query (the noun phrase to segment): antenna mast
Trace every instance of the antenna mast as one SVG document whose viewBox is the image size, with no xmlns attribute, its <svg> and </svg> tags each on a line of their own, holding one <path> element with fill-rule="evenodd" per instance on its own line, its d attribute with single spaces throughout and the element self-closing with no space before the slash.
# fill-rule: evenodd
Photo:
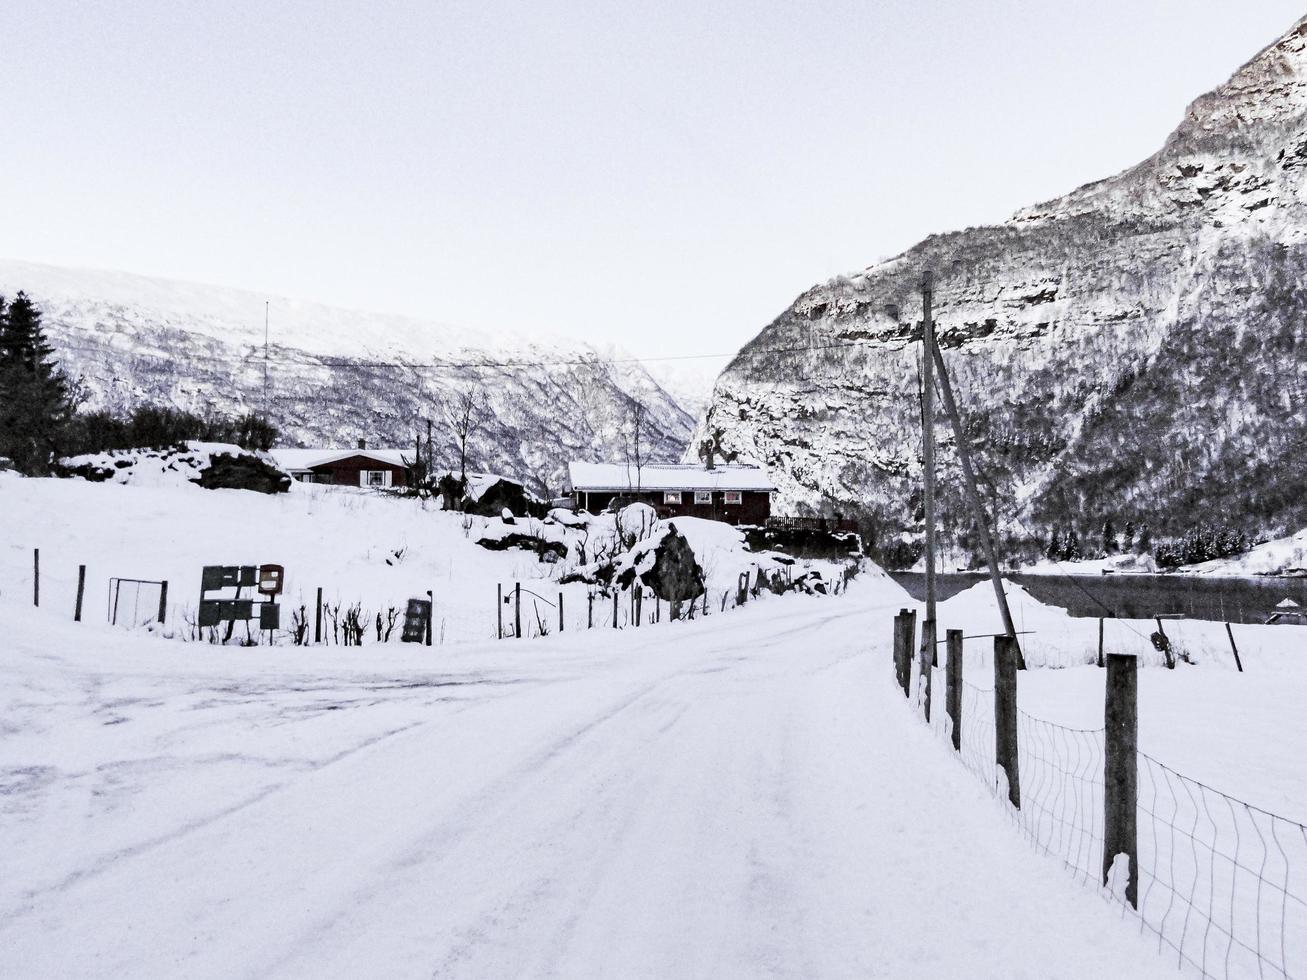
<svg viewBox="0 0 1307 980">
<path fill-rule="evenodd" d="M 263 378 L 263 414 L 265 421 L 268 417 L 268 388 L 269 366 L 269 313 L 270 301 L 265 300 L 265 332 Z"/>
</svg>

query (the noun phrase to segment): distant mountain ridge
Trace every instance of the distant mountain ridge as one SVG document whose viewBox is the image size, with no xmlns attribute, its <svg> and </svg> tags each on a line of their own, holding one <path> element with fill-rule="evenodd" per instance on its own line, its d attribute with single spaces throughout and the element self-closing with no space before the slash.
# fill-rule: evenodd
<svg viewBox="0 0 1307 980">
<path fill-rule="evenodd" d="M 1018 213 L 1001 225 L 932 236 L 896 258 L 811 288 L 752 340 L 719 378 L 695 437 L 721 428 L 726 446 L 768 466 L 780 487 L 782 509 L 860 511 L 888 532 L 920 526 L 919 283 L 924 269 L 935 273 L 935 310 L 941 341 L 984 475 L 986 495 L 1009 531 L 1043 533 L 1053 527 L 1099 528 L 1105 519 L 1148 523 L 1161 533 L 1178 533 L 1195 521 L 1231 522 L 1256 533 L 1283 532 L 1307 523 L 1307 267 L 1307 22 L 1306 18 L 1241 68 L 1227 83 L 1195 101 L 1161 150 L 1132 169 Z M 948 471 L 942 520 L 965 539 L 968 521 L 954 471 Z M 954 466 L 950 433 L 941 425 L 945 468 Z M 807 352 L 767 353 L 798 346 Z"/>
<path fill-rule="evenodd" d="M 481 334 L 409 317 L 349 310 L 272 296 L 266 403 L 287 445 L 348 446 L 361 438 L 376 444 L 409 446 L 431 418 L 438 460 L 450 466 L 457 457 L 443 410 L 461 390 L 476 389 L 488 403 L 487 422 L 470 440 L 470 456 L 477 468 L 517 476 L 543 492 L 559 493 L 568 460 L 624 459 L 623 431 L 637 402 L 646 406 L 644 450 L 650 460 L 675 459 L 683 450 L 694 420 L 640 364 L 614 358 L 577 340 L 529 338 L 520 334 Z M 84 379 L 94 408 L 154 403 L 201 411 L 260 411 L 264 404 L 264 294 L 111 272 L 71 269 L 0 259 L 0 296 L 24 290 L 41 306 L 50 336 L 69 372 Z"/>
</svg>

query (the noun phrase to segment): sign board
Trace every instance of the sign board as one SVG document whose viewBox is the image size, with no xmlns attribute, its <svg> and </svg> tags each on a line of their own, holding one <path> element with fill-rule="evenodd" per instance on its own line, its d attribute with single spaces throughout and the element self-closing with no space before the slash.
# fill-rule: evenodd
<svg viewBox="0 0 1307 980">
<path fill-rule="evenodd" d="M 260 630 L 274 630 L 280 628 L 279 606 L 272 600 L 284 588 L 284 567 L 279 565 L 266 564 L 261 566 L 204 566 L 202 572 L 198 624 L 202 628 L 217 627 L 225 622 L 248 621 L 258 617 Z M 242 597 L 242 590 L 256 589 L 266 600 L 257 602 L 255 597 Z M 229 596 L 210 597 L 209 593 L 222 593 L 234 590 Z"/>
<path fill-rule="evenodd" d="M 432 600 L 413 598 L 408 601 L 401 637 L 402 642 L 425 642 L 427 634 L 430 628 L 432 609 Z"/>
<path fill-rule="evenodd" d="M 258 567 L 258 593 L 268 596 L 275 596 L 281 593 L 283 585 L 284 569 L 281 565 L 268 564 Z"/>
</svg>

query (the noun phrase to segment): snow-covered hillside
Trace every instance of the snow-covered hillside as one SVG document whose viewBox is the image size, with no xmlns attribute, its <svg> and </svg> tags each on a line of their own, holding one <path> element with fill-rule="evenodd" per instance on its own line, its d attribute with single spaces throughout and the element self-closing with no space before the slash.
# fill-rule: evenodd
<svg viewBox="0 0 1307 980">
<path fill-rule="evenodd" d="M 920 440 L 918 365 L 922 270 L 933 270 L 938 330 L 991 499 L 1009 525 L 1096 529 L 1109 517 L 1151 524 L 1154 534 L 1179 533 L 1195 521 L 1230 522 L 1251 533 L 1283 533 L 1307 525 L 1307 473 L 1300 464 L 1307 431 L 1307 214 L 1307 19 L 1240 69 L 1226 84 L 1197 100 L 1158 154 L 1117 176 L 1020 212 L 1006 224 L 932 236 L 902 255 L 810 289 L 744 348 L 718 381 L 700 433 L 721 428 L 728 447 L 768 465 L 781 488 L 781 506 L 875 511 L 890 530 L 919 522 Z M 943 488 L 942 514 L 949 527 L 965 527 L 969 518 L 952 473 Z M 951 436 L 945 439 L 944 463 L 952 466 Z"/>
<path fill-rule="evenodd" d="M 469 440 L 472 466 L 517 477 L 539 491 L 558 494 L 567 461 L 622 458 L 624 429 L 637 402 L 647 407 L 644 448 L 651 459 L 673 459 L 682 452 L 694 420 L 642 366 L 577 341 L 503 333 L 490 336 L 401 316 L 348 310 L 221 287 L 154 279 L 122 273 L 60 268 L 0 259 L 0 296 L 24 290 L 40 304 L 59 357 L 72 374 L 83 377 L 94 407 L 155 403 L 195 410 L 231 413 L 264 408 L 264 300 L 270 300 L 267 410 L 288 445 L 349 446 L 362 437 L 373 444 L 409 446 L 432 419 L 438 458 L 448 467 L 458 459 L 445 416 L 460 391 L 475 390 L 488 402 L 487 421 Z"/>
</svg>

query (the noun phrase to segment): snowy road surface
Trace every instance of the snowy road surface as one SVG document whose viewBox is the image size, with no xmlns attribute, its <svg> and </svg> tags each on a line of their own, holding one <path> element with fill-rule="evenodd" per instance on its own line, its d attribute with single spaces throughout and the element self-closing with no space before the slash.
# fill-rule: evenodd
<svg viewBox="0 0 1307 980">
<path fill-rule="evenodd" d="M 883 638 L 890 630 L 883 590 L 868 586 L 838 600 L 790 596 L 697 623 L 440 649 L 264 651 L 207 648 L 119 634 L 0 607 L 12 643 L 0 656 L 0 976 L 242 977 L 1147 977 L 1174 973 L 1128 919 L 1024 843 L 996 803 L 894 695 Z"/>
</svg>

